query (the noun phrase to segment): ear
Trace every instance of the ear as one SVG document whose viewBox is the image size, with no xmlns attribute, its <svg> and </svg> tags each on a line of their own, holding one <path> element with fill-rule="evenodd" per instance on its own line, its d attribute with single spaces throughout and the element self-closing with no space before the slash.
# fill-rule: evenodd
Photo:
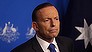
<svg viewBox="0 0 92 52">
<path fill-rule="evenodd" d="M 32 26 L 34 29 L 34 30 L 38 31 L 38 24 L 36 22 L 32 22 Z"/>
</svg>

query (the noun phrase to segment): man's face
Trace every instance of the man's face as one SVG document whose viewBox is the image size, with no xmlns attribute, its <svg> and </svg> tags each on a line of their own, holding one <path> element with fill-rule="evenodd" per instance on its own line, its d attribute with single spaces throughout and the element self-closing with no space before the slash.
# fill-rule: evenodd
<svg viewBox="0 0 92 52">
<path fill-rule="evenodd" d="M 49 38 L 47 39 L 52 38 L 53 38 L 57 36 L 59 32 L 60 28 L 60 24 L 58 12 L 54 6 L 50 6 L 43 8 L 39 10 L 38 10 L 36 14 L 37 14 L 37 19 L 38 17 L 37 21 L 38 20 L 36 23 L 37 29 L 39 30 L 36 30 L 38 34 L 38 36 L 40 36 L 42 38 Z"/>
</svg>

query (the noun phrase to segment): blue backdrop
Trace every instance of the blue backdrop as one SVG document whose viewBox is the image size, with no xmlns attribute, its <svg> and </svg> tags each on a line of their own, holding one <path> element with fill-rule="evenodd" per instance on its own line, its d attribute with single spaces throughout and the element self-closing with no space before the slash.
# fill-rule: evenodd
<svg viewBox="0 0 92 52">
<path fill-rule="evenodd" d="M 0 52 L 10 52 L 10 50 L 11 50 L 17 46 L 28 40 L 30 37 L 28 39 L 28 34 L 30 30 L 28 29 L 31 29 L 31 23 L 32 19 L 31 21 L 31 15 L 34 8 L 41 3 L 46 2 L 48 1 L 46 0 L 0 0 Z"/>
</svg>

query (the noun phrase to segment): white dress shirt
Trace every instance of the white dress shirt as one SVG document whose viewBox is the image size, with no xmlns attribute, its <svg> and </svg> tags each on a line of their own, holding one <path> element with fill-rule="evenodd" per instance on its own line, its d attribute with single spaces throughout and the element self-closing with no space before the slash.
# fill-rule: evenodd
<svg viewBox="0 0 92 52">
<path fill-rule="evenodd" d="M 36 38 L 44 52 L 50 52 L 50 50 L 48 48 L 50 44 L 51 43 L 49 43 L 46 41 L 40 38 L 36 35 Z M 56 46 L 55 47 L 56 52 L 60 52 L 56 42 L 55 39 L 55 37 L 52 43 Z"/>
</svg>

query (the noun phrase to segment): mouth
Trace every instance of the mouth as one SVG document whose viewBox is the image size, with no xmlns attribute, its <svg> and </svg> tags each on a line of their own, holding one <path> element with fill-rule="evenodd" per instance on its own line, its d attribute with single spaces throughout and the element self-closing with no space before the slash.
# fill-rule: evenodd
<svg viewBox="0 0 92 52">
<path fill-rule="evenodd" d="M 57 32 L 58 29 L 51 29 L 50 32 L 53 33 Z"/>
</svg>

